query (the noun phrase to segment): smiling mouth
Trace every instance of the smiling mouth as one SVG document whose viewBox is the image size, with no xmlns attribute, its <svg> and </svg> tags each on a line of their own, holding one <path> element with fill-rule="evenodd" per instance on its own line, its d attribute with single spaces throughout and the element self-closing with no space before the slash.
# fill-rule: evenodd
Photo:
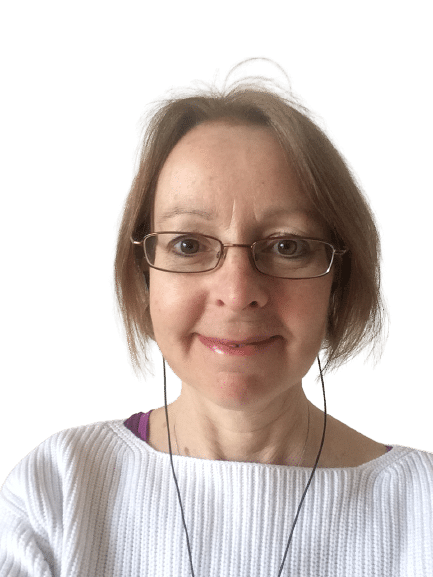
<svg viewBox="0 0 433 577">
<path fill-rule="evenodd" d="M 250 338 L 239 341 L 229 339 L 212 337 L 205 337 L 203 334 L 202 337 L 217 344 L 220 344 L 231 347 L 242 347 L 250 345 L 259 345 L 267 342 L 276 338 L 277 338 L 277 335 L 265 338 L 255 337 Z"/>
</svg>

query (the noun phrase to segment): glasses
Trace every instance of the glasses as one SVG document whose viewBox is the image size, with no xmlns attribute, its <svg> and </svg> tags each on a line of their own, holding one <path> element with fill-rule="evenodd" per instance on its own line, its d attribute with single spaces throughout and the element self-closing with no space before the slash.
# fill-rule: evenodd
<svg viewBox="0 0 433 577">
<path fill-rule="evenodd" d="M 186 273 L 198 273 L 210 271 L 216 269 L 224 259 L 226 255 L 226 249 L 230 247 L 242 247 L 250 249 L 250 259 L 254 267 L 263 274 L 278 278 L 297 279 L 306 279 L 320 277 L 329 273 L 335 257 L 345 254 L 347 250 L 337 250 L 330 243 L 310 238 L 303 238 L 293 235 L 279 236 L 256 241 L 252 245 L 242 244 L 224 244 L 217 238 L 210 236 L 196 233 L 167 231 L 148 234 L 143 240 L 137 241 L 131 238 L 132 244 L 143 245 L 145 258 L 150 267 L 167 272 Z"/>
</svg>

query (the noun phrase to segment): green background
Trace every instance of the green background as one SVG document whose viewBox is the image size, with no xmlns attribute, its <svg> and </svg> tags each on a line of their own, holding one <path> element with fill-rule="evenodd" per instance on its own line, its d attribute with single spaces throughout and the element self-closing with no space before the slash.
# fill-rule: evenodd
<svg viewBox="0 0 433 577">
<path fill-rule="evenodd" d="M 385 356 L 375 372 L 360 358 L 326 382 L 328 412 L 373 439 L 433 451 L 431 408 L 433 399 L 430 363 L 431 289 L 431 61 L 430 25 L 431 13 L 423 2 L 285 2 L 94 2 L 22 2 L 3 7 L 2 43 L 2 283 L 1 458 L 0 483 L 20 460 L 45 439 L 60 430 L 99 421 L 122 418 L 163 405 L 162 362 L 158 350 L 154 353 L 157 379 L 139 382 L 131 376 L 125 352 L 114 322 L 109 283 L 114 224 L 131 177 L 131 155 L 136 142 L 135 124 L 145 104 L 171 85 L 186 85 L 194 78 L 210 79 L 217 67 L 223 76 L 232 63 L 247 56 L 264 54 L 280 62 L 292 75 L 295 89 L 323 115 L 362 178 L 385 231 L 386 289 L 391 304 L 392 324 Z M 313 386 L 315 368 L 303 382 L 308 398 L 323 409 L 322 388 Z M 168 371 L 169 402 L 179 395 L 180 382 Z M 279 75 L 271 66 L 256 64 L 247 71 Z"/>
</svg>

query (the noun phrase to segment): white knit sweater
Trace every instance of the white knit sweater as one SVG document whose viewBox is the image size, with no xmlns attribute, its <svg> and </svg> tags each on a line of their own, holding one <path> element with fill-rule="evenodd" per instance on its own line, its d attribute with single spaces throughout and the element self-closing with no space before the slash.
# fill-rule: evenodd
<svg viewBox="0 0 433 577">
<path fill-rule="evenodd" d="M 0 577 L 186 577 L 191 576 L 187 545 L 169 455 L 156 451 L 126 428 L 121 420 L 71 429 L 53 435 L 23 459 L 6 480 L 0 494 Z M 282 575 L 301 577 L 433 577 L 433 454 L 396 446 L 389 453 L 357 468 L 317 469 L 299 517 Z M 295 515 L 311 469 L 249 463 L 215 461 L 173 456 L 190 540 L 195 577 L 277 577 Z"/>
</svg>

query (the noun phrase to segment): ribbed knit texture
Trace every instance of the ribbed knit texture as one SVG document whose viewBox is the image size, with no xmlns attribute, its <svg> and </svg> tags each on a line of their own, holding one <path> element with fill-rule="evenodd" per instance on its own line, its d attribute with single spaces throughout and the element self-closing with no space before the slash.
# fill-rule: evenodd
<svg viewBox="0 0 433 577">
<path fill-rule="evenodd" d="M 169 455 L 156 451 L 126 428 L 122 421 L 111 421 L 68 430 L 53 435 L 23 459 L 6 480 L 0 494 L 0 577 L 187 577 L 191 574 L 186 540 Z M 433 577 L 433 454 L 395 446 L 390 452 L 375 460 L 356 468 L 318 469 L 306 497 L 283 570 L 283 576 L 312 577 Z M 249 463 L 214 461 L 174 456 L 173 460 L 185 513 L 196 577 L 277 577 L 292 524 L 311 469 Z"/>
</svg>

